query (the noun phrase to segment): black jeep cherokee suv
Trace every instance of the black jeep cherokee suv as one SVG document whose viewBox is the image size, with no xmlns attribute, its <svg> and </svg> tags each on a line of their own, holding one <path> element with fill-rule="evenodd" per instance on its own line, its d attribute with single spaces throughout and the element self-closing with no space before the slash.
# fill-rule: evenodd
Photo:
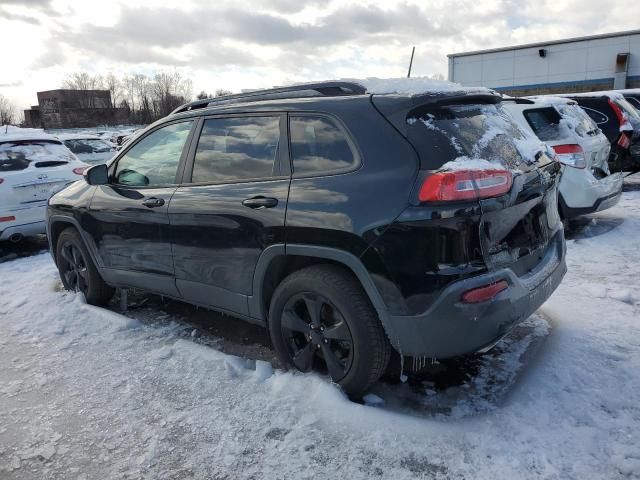
<svg viewBox="0 0 640 480">
<path fill-rule="evenodd" d="M 521 133 L 501 111 L 499 96 L 492 91 L 430 92 L 419 95 L 374 95 L 355 82 L 325 82 L 191 102 L 137 134 L 108 165 L 97 165 L 85 172 L 85 181 L 76 182 L 49 199 L 48 230 L 51 249 L 65 288 L 83 291 L 89 303 L 104 304 L 117 288 L 138 288 L 224 312 L 268 327 L 275 349 L 284 364 L 304 371 L 320 369 L 352 395 L 363 393 L 385 371 L 393 348 L 403 357 L 444 358 L 489 349 L 516 324 L 536 310 L 556 288 L 566 271 L 564 237 L 557 211 L 558 164 L 541 151 L 527 159 L 520 152 Z"/>
</svg>

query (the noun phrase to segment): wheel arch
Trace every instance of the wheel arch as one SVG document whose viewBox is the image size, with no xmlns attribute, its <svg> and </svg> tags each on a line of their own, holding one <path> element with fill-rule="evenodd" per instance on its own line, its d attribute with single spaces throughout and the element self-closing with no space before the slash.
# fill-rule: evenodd
<svg viewBox="0 0 640 480">
<path fill-rule="evenodd" d="M 64 215 L 55 215 L 48 218 L 47 231 L 47 235 L 50 248 L 50 251 L 55 263 L 56 259 L 56 252 L 58 239 L 63 230 L 70 228 L 75 228 L 78 232 L 97 269 L 100 270 L 102 264 L 96 254 L 90 242 L 87 242 L 86 234 L 81 227 L 79 223 L 75 218 Z"/>
<path fill-rule="evenodd" d="M 268 246 L 262 253 L 257 264 L 253 279 L 252 296 L 248 297 L 250 315 L 266 323 L 270 299 L 278 283 L 288 275 L 299 269 L 312 265 L 322 263 L 335 264 L 344 267 L 352 273 L 359 282 L 372 304 L 386 330 L 389 322 L 386 322 L 387 310 L 383 300 L 369 273 L 359 258 L 348 252 L 330 247 L 309 245 L 283 244 Z"/>
</svg>

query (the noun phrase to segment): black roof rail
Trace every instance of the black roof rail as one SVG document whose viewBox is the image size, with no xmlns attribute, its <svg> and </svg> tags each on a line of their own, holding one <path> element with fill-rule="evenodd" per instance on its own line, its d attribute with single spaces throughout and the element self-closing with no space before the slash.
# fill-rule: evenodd
<svg viewBox="0 0 640 480">
<path fill-rule="evenodd" d="M 238 94 L 234 94 L 218 97 L 198 100 L 182 105 L 171 112 L 171 115 L 183 112 L 207 107 L 211 105 L 229 103 L 233 103 L 241 101 L 256 101 L 280 98 L 297 98 L 309 96 L 329 96 L 362 95 L 366 93 L 366 88 L 357 83 L 342 81 L 329 81 L 325 82 L 312 83 L 258 90 Z M 315 92 L 315 94 L 309 95 L 303 92 Z"/>
</svg>

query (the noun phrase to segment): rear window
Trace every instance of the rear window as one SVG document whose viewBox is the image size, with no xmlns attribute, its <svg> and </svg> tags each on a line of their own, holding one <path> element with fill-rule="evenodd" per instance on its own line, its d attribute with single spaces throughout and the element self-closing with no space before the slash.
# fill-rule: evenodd
<svg viewBox="0 0 640 480">
<path fill-rule="evenodd" d="M 77 154 L 98 153 L 109 152 L 115 149 L 113 147 L 104 141 L 99 139 L 74 139 L 72 140 L 65 140 L 64 143 L 73 153 Z"/>
<path fill-rule="evenodd" d="M 532 134 L 521 129 L 499 105 L 499 104 L 460 105 L 437 107 L 422 112 L 415 116 L 410 115 L 407 119 L 408 127 L 408 138 L 419 153 L 422 169 L 434 170 L 442 167 L 449 162 L 472 159 L 484 161 L 475 163 L 479 165 L 488 162 L 500 168 L 516 169 L 518 166 L 534 162 L 539 152 L 545 150 L 539 139 Z"/>
<path fill-rule="evenodd" d="M 329 119 L 325 117 L 303 116 L 291 116 L 290 121 L 290 135 L 291 153 L 293 164 L 293 176 L 298 177 L 303 176 L 335 173 L 352 168 L 356 163 L 356 158 L 342 129 Z"/>
<path fill-rule="evenodd" d="M 562 116 L 567 122 L 569 127 L 573 129 L 579 136 L 584 137 L 597 135 L 600 131 L 593 119 L 587 114 L 584 109 L 577 105 L 573 104 L 565 104 L 556 106 L 556 107 Z"/>
<path fill-rule="evenodd" d="M 539 139 L 543 141 L 549 141 L 560 140 L 565 136 L 561 130 L 560 125 L 561 118 L 558 112 L 553 107 L 545 107 L 547 108 L 542 108 L 526 110 L 523 113 L 527 122 Z"/>
<path fill-rule="evenodd" d="M 20 141 L 0 142 L 0 172 L 25 170 L 32 162 L 54 162 L 58 165 L 68 163 L 72 158 L 71 153 L 65 146 L 60 143 L 51 141 Z"/>
</svg>

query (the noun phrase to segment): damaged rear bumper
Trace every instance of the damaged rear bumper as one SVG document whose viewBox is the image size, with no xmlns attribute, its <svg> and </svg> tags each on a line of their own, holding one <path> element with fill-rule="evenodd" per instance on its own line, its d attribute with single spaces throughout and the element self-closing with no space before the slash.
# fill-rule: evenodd
<svg viewBox="0 0 640 480">
<path fill-rule="evenodd" d="M 564 232 L 560 228 L 543 251 L 541 260 L 531 272 L 519 277 L 509 267 L 456 282 L 448 286 L 425 313 L 414 316 L 386 316 L 384 323 L 391 343 L 404 356 L 425 356 L 435 358 L 447 358 L 480 351 L 492 345 L 516 325 L 527 318 L 539 308 L 555 290 L 566 273 Z M 472 289 L 502 281 L 506 281 L 509 287 L 488 301 L 474 304 L 461 303 L 462 294 Z"/>
</svg>

